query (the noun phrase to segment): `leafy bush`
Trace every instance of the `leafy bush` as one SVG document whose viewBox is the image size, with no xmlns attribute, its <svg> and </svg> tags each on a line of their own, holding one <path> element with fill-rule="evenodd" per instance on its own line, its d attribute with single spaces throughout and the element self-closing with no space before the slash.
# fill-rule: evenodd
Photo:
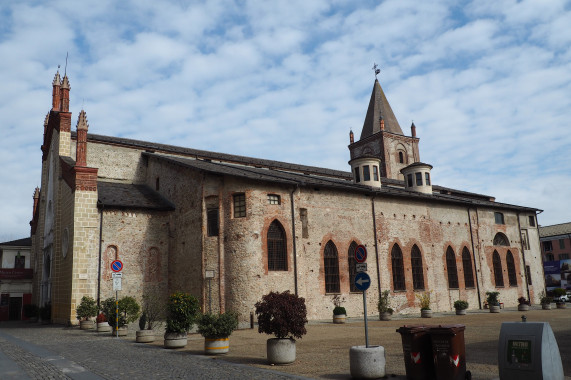
<svg viewBox="0 0 571 380">
<path fill-rule="evenodd" d="M 147 321 L 146 313 L 147 312 L 143 311 L 139 319 L 139 329 L 141 330 L 145 330 L 146 323 Z"/>
<path fill-rule="evenodd" d="M 135 321 L 139 317 L 140 307 L 134 297 L 126 296 L 118 300 L 118 321 L 117 319 L 116 302 L 114 298 L 107 298 L 102 303 L 102 309 L 105 316 L 112 326 L 117 325 L 119 327 L 123 327 L 130 323 Z"/>
<path fill-rule="evenodd" d="M 198 316 L 199 308 L 199 303 L 196 298 L 186 293 L 176 292 L 170 296 L 167 306 L 167 324 L 166 331 L 170 333 L 187 333 L 193 326 Z"/>
<path fill-rule="evenodd" d="M 198 332 L 204 337 L 210 339 L 228 338 L 234 330 L 238 327 L 238 317 L 237 313 L 231 311 L 220 314 L 203 314 L 198 319 Z"/>
<path fill-rule="evenodd" d="M 552 301 L 552 297 L 546 295 L 545 291 L 544 291 L 541 293 L 540 302 L 542 305 L 547 305 L 551 303 Z"/>
<path fill-rule="evenodd" d="M 416 298 L 418 298 L 420 302 L 421 310 L 430 310 L 431 296 L 432 291 L 426 291 L 419 294 L 416 294 Z"/>
<path fill-rule="evenodd" d="M 258 332 L 273 335 L 278 338 L 300 338 L 307 333 L 305 326 L 307 322 L 307 311 L 304 298 L 291 294 L 288 290 L 281 293 L 277 292 L 271 292 L 263 296 L 261 301 L 258 301 L 255 305 L 255 310 L 258 320 Z"/>
<path fill-rule="evenodd" d="M 379 313 L 388 313 L 392 314 L 393 310 L 390 306 L 390 290 L 385 290 L 383 291 L 382 291 L 379 297 L 378 303 L 377 305 Z"/>
<path fill-rule="evenodd" d="M 101 313 L 99 313 L 96 318 L 96 322 L 99 323 L 107 322 L 107 318 L 106 318 L 105 314 Z"/>
<path fill-rule="evenodd" d="M 467 309 L 469 305 L 467 301 L 463 300 L 458 300 L 454 302 L 454 308 L 457 310 L 465 310 Z"/>
<path fill-rule="evenodd" d="M 530 305 L 530 301 L 526 300 L 526 298 L 522 296 L 518 298 L 518 304 L 521 305 Z"/>
<path fill-rule="evenodd" d="M 491 292 L 486 292 L 486 300 L 489 306 L 498 306 L 499 304 L 499 302 L 498 297 L 500 293 L 498 291 L 495 291 Z"/>
<path fill-rule="evenodd" d="M 566 295 L 566 290 L 565 290 L 561 288 L 554 288 L 552 292 L 553 296 L 558 297 L 563 296 L 561 295 Z"/>
<path fill-rule="evenodd" d="M 28 318 L 33 318 L 38 317 L 39 313 L 39 308 L 37 305 L 33 304 L 27 304 L 23 306 L 24 315 Z"/>
<path fill-rule="evenodd" d="M 336 306 L 333 311 L 333 314 L 336 315 L 346 315 L 346 309 L 344 307 L 340 306 Z"/>
<path fill-rule="evenodd" d="M 115 302 L 116 302 L 114 298 L 107 298 L 101 302 L 101 310 L 105 317 L 106 321 L 108 321 L 110 325 L 115 325 L 116 315 L 116 307 Z"/>
<path fill-rule="evenodd" d="M 92 297 L 88 296 L 83 296 L 79 304 L 76 309 L 76 316 L 78 320 L 87 320 L 91 317 L 95 317 L 97 314 L 97 303 Z"/>
</svg>

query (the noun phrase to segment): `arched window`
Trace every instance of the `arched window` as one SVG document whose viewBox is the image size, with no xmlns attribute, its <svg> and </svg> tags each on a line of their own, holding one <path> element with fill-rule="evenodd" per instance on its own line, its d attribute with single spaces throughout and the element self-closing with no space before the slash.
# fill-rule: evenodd
<svg viewBox="0 0 571 380">
<path fill-rule="evenodd" d="M 510 286 L 517 286 L 517 281 L 516 270 L 513 255 L 508 249 L 506 260 L 508 273 L 509 283 Z"/>
<path fill-rule="evenodd" d="M 395 244 L 392 249 L 391 254 L 392 273 L 393 279 L 393 290 L 405 290 L 404 269 L 403 261 L 402 252 L 398 244 Z"/>
<path fill-rule="evenodd" d="M 403 152 L 398 151 L 400 152 L 398 152 L 399 156 L 399 163 L 404 163 L 404 157 Z"/>
<path fill-rule="evenodd" d="M 498 246 L 508 246 L 510 245 L 509 240 L 506 235 L 500 232 L 496 234 L 493 241 L 493 245 Z"/>
<path fill-rule="evenodd" d="M 449 288 L 459 288 L 458 282 L 457 267 L 455 254 L 452 248 L 449 245 L 446 252 L 446 260 L 448 276 L 448 282 Z"/>
<path fill-rule="evenodd" d="M 424 284 L 422 255 L 417 245 L 414 245 L 411 252 L 411 262 L 413 281 L 413 288 L 416 290 L 424 290 L 425 288 Z"/>
<path fill-rule="evenodd" d="M 338 252 L 336 246 L 331 240 L 325 245 L 324 256 L 325 287 L 326 293 L 340 293 L 339 271 Z"/>
<path fill-rule="evenodd" d="M 149 251 L 146 258 L 146 262 L 144 278 L 145 282 L 156 282 L 160 281 L 161 267 L 161 260 L 159 251 L 156 247 L 152 247 Z"/>
<path fill-rule="evenodd" d="M 353 241 L 350 246 L 348 250 L 348 257 L 349 277 L 350 291 L 353 292 L 357 292 L 359 291 L 356 286 L 354 282 L 355 277 L 357 272 L 356 271 L 356 262 L 354 254 L 357 247 L 357 243 Z"/>
<path fill-rule="evenodd" d="M 269 227 L 267 235 L 268 253 L 268 270 L 273 271 L 287 271 L 287 249 L 285 232 L 281 224 L 276 220 L 274 220 Z"/>
<path fill-rule="evenodd" d="M 471 255 L 469 251 L 465 246 L 462 253 L 462 261 L 464 274 L 465 286 L 467 288 L 472 288 L 475 286 L 472 266 L 472 262 Z"/>
<path fill-rule="evenodd" d="M 503 287 L 504 285 L 503 277 L 502 268 L 500 257 L 497 251 L 494 251 L 493 256 L 493 267 L 495 283 L 496 287 Z"/>
</svg>

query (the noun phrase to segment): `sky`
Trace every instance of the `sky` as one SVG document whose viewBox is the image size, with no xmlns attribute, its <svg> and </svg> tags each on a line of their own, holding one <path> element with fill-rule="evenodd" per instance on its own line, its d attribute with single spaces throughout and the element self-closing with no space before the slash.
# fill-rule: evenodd
<svg viewBox="0 0 571 380">
<path fill-rule="evenodd" d="M 58 68 L 69 76 L 73 131 L 81 108 L 86 111 L 90 133 L 120 137 L 349 171 L 349 131 L 359 137 L 375 77 L 372 67 L 375 62 L 382 69 L 378 77 L 404 133 L 409 136 L 413 120 L 420 140 L 420 160 L 431 165 L 434 184 L 494 196 L 497 201 L 540 209 L 539 225 L 571 222 L 571 1 L 553 0 L 410 1 L 406 0 L 362 1 L 288 0 L 284 1 L 82 0 L 22 0 L 0 2 L 0 48 L 2 85 L 0 89 L 0 242 L 29 236 L 34 190 L 40 183 L 43 122 L 51 107 L 52 80 Z"/>
</svg>

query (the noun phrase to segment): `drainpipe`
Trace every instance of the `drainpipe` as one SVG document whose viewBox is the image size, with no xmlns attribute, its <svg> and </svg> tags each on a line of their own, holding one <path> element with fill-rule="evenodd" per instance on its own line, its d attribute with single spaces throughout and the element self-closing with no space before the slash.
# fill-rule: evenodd
<svg viewBox="0 0 571 380">
<path fill-rule="evenodd" d="M 481 297 L 480 292 L 478 273 L 478 268 L 476 265 L 476 254 L 473 236 L 472 229 L 471 219 L 470 214 L 470 209 L 468 206 L 467 210 L 469 223 L 470 233 L 471 242 L 473 255 L 474 269 L 476 280 L 477 291 L 478 297 L 479 309 L 482 309 Z M 477 210 L 476 208 L 476 212 L 477 214 Z"/>
<path fill-rule="evenodd" d="M 381 293 L 381 284 L 379 256 L 378 246 L 377 239 L 376 218 L 375 213 L 375 206 L 374 202 L 375 196 L 373 195 L 371 199 L 372 213 L 373 226 L 374 240 L 375 255 L 377 271 L 377 276 L 378 288 L 379 296 Z"/>
<path fill-rule="evenodd" d="M 292 233 L 293 253 L 294 278 L 294 283 L 295 295 L 298 296 L 298 288 L 297 267 L 296 238 L 295 225 L 295 221 L 294 194 L 298 186 L 296 185 L 291 192 L 290 196 L 291 212 Z"/>
<path fill-rule="evenodd" d="M 97 304 L 98 312 L 100 309 L 100 302 L 101 280 L 101 275 L 102 245 L 102 238 L 103 216 L 103 210 L 104 206 L 102 203 L 101 207 L 100 216 L 100 232 L 99 237 L 100 241 L 99 248 L 98 274 L 97 293 Z"/>
<path fill-rule="evenodd" d="M 520 245 L 524 267 L 524 275 L 527 293 L 527 297 L 528 301 L 531 301 L 530 298 L 529 282 L 528 278 L 526 260 L 525 255 L 522 238 L 522 231 L 520 221 L 520 215 L 519 211 L 516 212 L 518 224 L 518 228 L 520 232 Z"/>
</svg>

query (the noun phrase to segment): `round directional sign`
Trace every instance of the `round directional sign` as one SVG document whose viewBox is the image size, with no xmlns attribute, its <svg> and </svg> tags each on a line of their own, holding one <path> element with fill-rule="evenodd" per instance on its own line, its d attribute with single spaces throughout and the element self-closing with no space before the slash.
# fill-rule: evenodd
<svg viewBox="0 0 571 380">
<path fill-rule="evenodd" d="M 123 268 L 123 264 L 122 261 L 118 260 L 114 260 L 111 264 L 111 270 L 114 272 L 121 272 Z"/>
<path fill-rule="evenodd" d="M 360 272 L 356 274 L 354 283 L 355 283 L 356 288 L 361 291 L 365 291 L 366 290 L 370 287 L 371 281 L 370 276 L 365 272 Z"/>
<path fill-rule="evenodd" d="M 364 245 L 358 245 L 355 250 L 354 255 L 355 259 L 358 263 L 362 263 L 366 261 L 367 257 L 367 251 Z"/>
</svg>

